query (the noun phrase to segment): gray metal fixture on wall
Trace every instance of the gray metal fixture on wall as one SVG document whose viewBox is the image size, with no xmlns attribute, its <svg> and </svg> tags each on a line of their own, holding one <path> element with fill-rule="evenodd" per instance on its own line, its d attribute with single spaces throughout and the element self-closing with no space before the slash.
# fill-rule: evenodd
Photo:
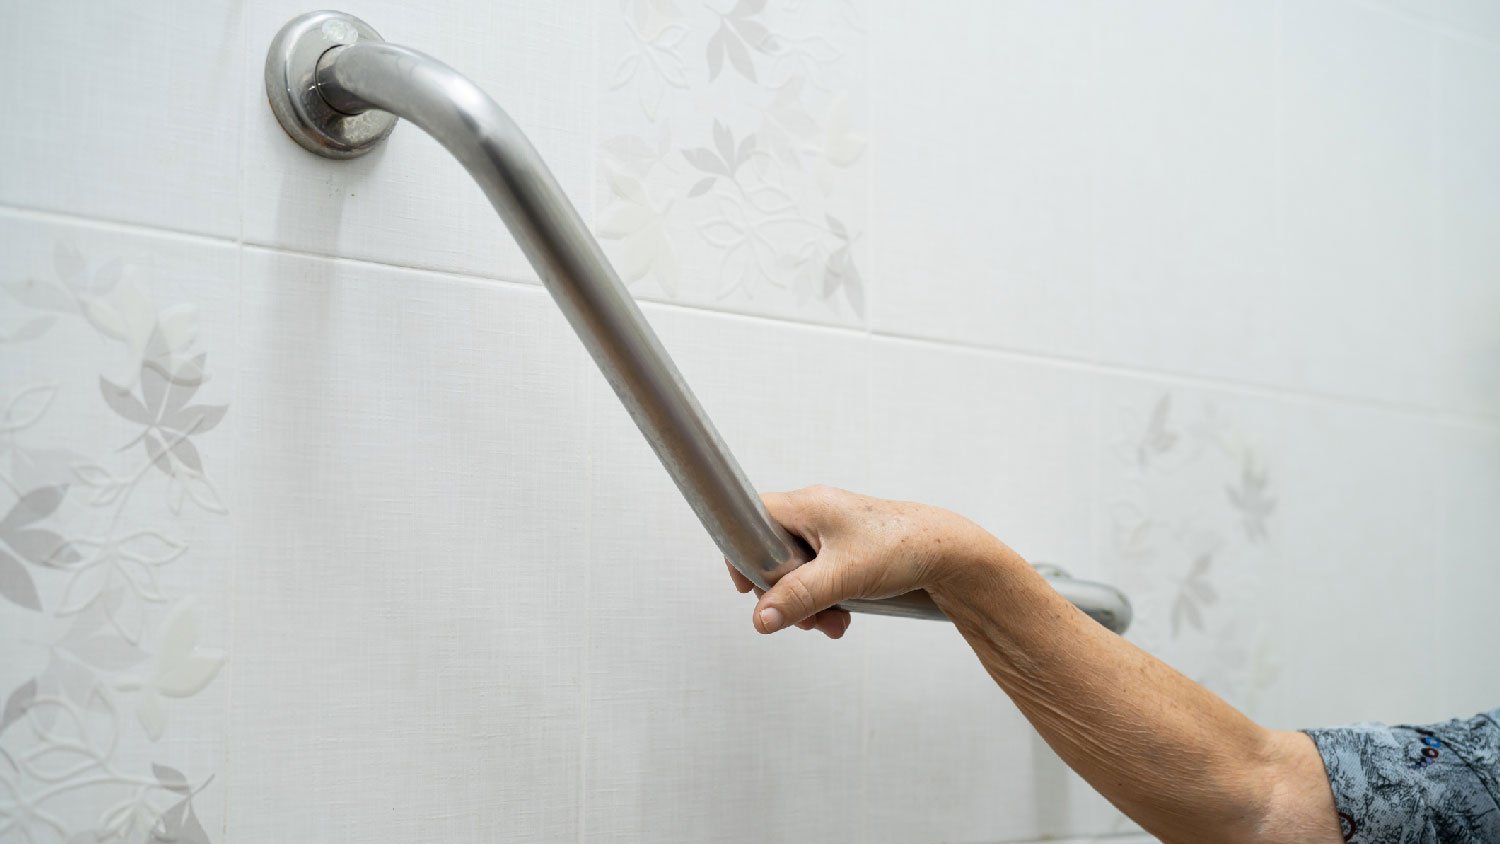
<svg viewBox="0 0 1500 844">
<path fill-rule="evenodd" d="M 269 103 L 284 130 L 303 147 L 321 156 L 339 159 L 361 156 L 383 140 L 402 116 L 426 131 L 458 159 L 481 186 L 565 316 L 715 542 L 739 571 L 762 589 L 811 558 L 810 550 L 774 522 L 577 212 L 527 138 L 501 108 L 470 80 L 426 54 L 386 43 L 365 22 L 340 12 L 318 11 L 294 18 L 276 35 L 267 57 L 265 75 Z M 1110 629 L 1122 633 L 1130 623 L 1132 608 L 1124 595 L 1109 585 L 1072 579 L 1054 568 L 1042 570 L 1050 583 L 1084 612 Z M 841 605 L 851 611 L 916 618 L 946 619 L 925 591 L 916 591 L 882 600 L 854 600 Z"/>
</svg>

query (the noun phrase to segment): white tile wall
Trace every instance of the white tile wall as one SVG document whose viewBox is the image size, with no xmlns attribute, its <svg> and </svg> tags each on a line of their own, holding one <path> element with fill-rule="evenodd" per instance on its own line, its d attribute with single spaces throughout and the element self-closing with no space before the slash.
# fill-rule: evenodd
<svg viewBox="0 0 1500 844">
<path fill-rule="evenodd" d="M 1099 457 L 1094 428 L 1097 381 L 1090 373 L 957 350 L 928 343 L 878 338 L 871 356 L 871 490 L 878 494 L 931 502 L 963 513 L 1002 536 L 1029 559 L 1051 561 L 1082 577 L 1098 577 L 1093 506 Z M 1013 840 L 1083 831 L 1103 832 L 1104 805 L 1027 728 L 1018 712 L 988 678 L 961 637 L 948 626 L 860 618 L 868 641 L 867 811 L 872 837 L 878 840 Z"/>
<path fill-rule="evenodd" d="M 1438 142 L 1441 234 L 1437 265 L 1439 290 L 1438 305 L 1436 388 L 1444 406 L 1494 417 L 1500 409 L 1500 340 L 1496 330 L 1500 323 L 1500 177 L 1492 166 L 1500 149 L 1500 46 L 1483 47 L 1461 42 L 1449 42 L 1439 55 L 1436 112 Z"/>
<path fill-rule="evenodd" d="M 1500 592 L 1500 569 L 1495 550 L 1500 544 L 1500 455 L 1500 431 L 1456 426 L 1439 432 L 1439 451 L 1443 476 L 1441 556 L 1444 576 L 1436 583 L 1427 583 L 1411 595 L 1411 615 L 1434 618 L 1443 659 L 1423 663 L 1424 670 L 1410 672 L 1421 686 L 1431 683 L 1433 671 L 1443 676 L 1447 691 L 1443 706 L 1455 717 L 1494 708 L 1490 701 L 1500 699 L 1500 671 L 1495 671 L 1495 625 L 1492 597 Z"/>
<path fill-rule="evenodd" d="M 1272 287 L 1278 334 L 1288 352 L 1276 382 L 1321 392 L 1430 404 L 1437 330 L 1434 267 L 1436 181 L 1433 87 L 1436 35 L 1375 10 L 1334 0 L 1282 3 L 1276 82 L 1281 100 L 1279 126 L 1280 272 Z"/>
<path fill-rule="evenodd" d="M 1276 5 L 1217 0 L 1139 4 L 1099 4 L 1091 16 L 1097 28 L 1097 70 L 1090 88 L 1091 153 L 1096 163 L 1093 194 L 1097 231 L 1093 269 L 1098 279 L 1094 304 L 1102 359 L 1156 370 L 1181 371 L 1245 380 L 1296 380 L 1304 356 L 1333 335 L 1292 336 L 1265 326 L 1282 323 L 1288 300 L 1278 269 L 1275 244 L 1276 124 L 1278 93 L 1275 85 Z"/>
<path fill-rule="evenodd" d="M 1088 102 L 1094 53 L 1092 4 L 1029 0 L 1002 4 L 970 2 L 945 8 L 896 1 L 877 3 L 872 13 L 872 85 L 878 93 L 872 115 L 872 257 L 877 273 L 872 325 L 879 332 L 1016 349 L 1039 350 L 1074 357 L 1093 355 L 1090 185 L 1094 166 L 1086 153 L 1092 128 Z"/>
<path fill-rule="evenodd" d="M 585 828 L 589 837 L 630 840 L 735 841 L 750 833 L 770 840 L 841 837 L 860 827 L 863 810 L 860 769 L 862 713 L 871 700 L 864 692 L 861 639 L 835 642 L 802 630 L 764 640 L 751 626 L 752 600 L 733 591 L 719 555 L 601 377 L 594 379 L 589 588 L 582 615 L 589 637 L 583 791 Z M 765 489 L 797 488 L 820 479 L 861 489 L 868 482 L 864 408 L 869 364 L 865 337 L 680 310 L 651 307 L 647 312 L 729 444 L 737 448 L 751 478 Z"/>
<path fill-rule="evenodd" d="M 472 76 L 517 118 L 582 209 L 755 483 L 768 490 L 824 482 L 958 508 L 1031 557 L 1124 585 L 1138 610 L 1133 638 L 1271 725 L 1437 719 L 1496 705 L 1500 691 L 1486 671 L 1500 502 L 1500 90 L 1500 22 L 1485 2 L 1381 0 L 1111 4 L 1086 0 L 962 4 L 542 2 L 406 4 L 370 0 L 348 7 L 394 41 L 425 50 Z M 1148 840 L 1052 756 L 948 626 L 862 617 L 839 643 L 801 632 L 758 637 L 700 527 L 538 286 L 483 197 L 449 157 L 411 125 L 355 163 L 317 160 L 283 137 L 262 101 L 261 58 L 273 33 L 304 6 L 254 3 L 0 5 L 5 88 L 0 100 L 0 510 L 26 488 L 71 481 L 50 528 L 69 536 L 119 528 L 89 502 L 103 476 L 75 466 L 80 454 L 114 474 L 147 468 L 119 523 L 161 532 L 186 549 L 158 569 L 160 600 L 143 603 L 141 653 L 90 641 L 83 659 L 135 661 L 108 675 L 122 730 L 109 788 L 77 791 L 26 822 L 42 841 L 117 822 L 142 832 L 184 797 L 167 764 L 195 790 L 186 840 L 592 839 Z M 178 366 L 209 354 L 193 402 L 230 408 L 167 473 L 148 468 L 130 423 L 104 403 L 96 379 L 126 383 L 143 358 Z M 26 686 L 87 699 L 89 684 L 27 644 L 66 636 L 66 573 L 24 560 L 42 611 L 0 599 L 0 696 Z M 162 697 L 160 739 L 135 681 L 177 658 L 207 680 L 195 694 Z M 195 596 L 196 638 L 164 636 L 184 596 Z M 699 189 L 727 135 L 743 163 Z M 105 818 L 120 789 L 145 785 L 143 801 Z M 0 746 L 25 751 L 13 724 Z"/>
<path fill-rule="evenodd" d="M 582 353 L 542 290 L 249 249 L 244 256 L 241 338 L 246 350 L 238 397 L 242 429 L 235 518 L 238 573 L 233 599 L 234 696 L 231 704 L 229 832 L 250 841 L 301 836 L 363 841 L 488 836 L 558 840 L 578 832 L 581 648 L 579 586 L 586 574 L 587 457 Z"/>
<path fill-rule="evenodd" d="M 238 233 L 241 210 L 239 174 L 242 143 L 242 16 L 238 3 L 96 3 L 75 1 L 34 4 L 8 1 L 0 9 L 0 70 L 6 79 L 0 135 L 0 203 L 232 238 Z"/>
<path fill-rule="evenodd" d="M 637 295 L 729 310 L 848 325 L 865 325 L 869 307 L 868 130 L 868 8 L 852 3 L 725 4 L 619 3 L 600 0 L 598 27 L 598 212 L 595 229 L 619 271 Z"/>
<path fill-rule="evenodd" d="M 4 716 L 6 822 L 21 794 L 33 808 L 22 833 L 7 825 L 0 838 L 43 841 L 63 830 L 112 827 L 126 838 L 145 838 L 155 819 L 175 808 L 178 831 L 187 820 L 221 830 L 225 815 L 227 707 L 232 680 L 223 660 L 229 647 L 235 536 L 231 518 L 240 426 L 236 396 L 239 365 L 238 262 L 233 246 L 159 233 L 145 234 L 0 210 L 0 335 L 12 339 L 0 348 L 0 512 L 11 515 L 19 500 L 56 491 L 56 511 L 3 536 L 0 608 L 0 694 L 8 704 L 29 698 L 37 704 L 21 719 Z M 182 376 L 176 384 L 159 376 L 162 370 Z M 119 386 L 128 397 L 105 400 Z M 185 368 L 201 354 L 201 367 Z"/>
<path fill-rule="evenodd" d="M 283 23 L 313 7 L 296 0 L 255 0 L 244 5 L 245 48 L 234 52 L 245 65 L 238 97 L 246 139 L 241 178 L 243 189 L 243 231 L 246 242 L 287 249 L 516 280 L 537 278 L 472 179 L 439 144 L 410 123 L 399 125 L 382 148 L 354 161 L 334 162 L 309 154 L 286 139 L 264 101 L 263 65 L 266 48 Z M 589 154 L 593 119 L 590 5 L 583 0 L 493 3 L 468 0 L 416 5 L 382 0 L 363 0 L 338 7 L 365 20 L 389 41 L 426 52 L 470 77 L 497 100 L 528 136 L 572 200 L 588 219 Z"/>
</svg>

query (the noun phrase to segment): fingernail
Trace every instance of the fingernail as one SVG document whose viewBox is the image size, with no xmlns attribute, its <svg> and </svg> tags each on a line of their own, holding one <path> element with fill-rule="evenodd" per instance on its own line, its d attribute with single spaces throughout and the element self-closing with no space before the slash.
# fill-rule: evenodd
<svg viewBox="0 0 1500 844">
<path fill-rule="evenodd" d="M 774 632 L 782 628 L 782 615 L 775 607 L 768 607 L 760 611 L 759 615 L 763 631 Z"/>
</svg>

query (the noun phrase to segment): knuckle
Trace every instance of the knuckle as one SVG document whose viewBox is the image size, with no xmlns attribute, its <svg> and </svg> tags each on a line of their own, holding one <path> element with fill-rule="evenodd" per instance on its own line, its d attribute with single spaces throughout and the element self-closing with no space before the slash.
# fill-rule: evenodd
<svg viewBox="0 0 1500 844">
<path fill-rule="evenodd" d="M 784 578 L 786 594 L 793 605 L 792 609 L 796 612 L 799 618 L 812 614 L 818 608 L 815 595 L 813 591 L 800 573 L 800 569 L 789 574 Z"/>
</svg>

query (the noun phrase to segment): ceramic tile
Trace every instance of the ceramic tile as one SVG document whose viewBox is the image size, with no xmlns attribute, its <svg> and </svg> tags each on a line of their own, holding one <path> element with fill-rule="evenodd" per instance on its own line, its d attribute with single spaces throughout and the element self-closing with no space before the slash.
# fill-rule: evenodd
<svg viewBox="0 0 1500 844">
<path fill-rule="evenodd" d="M 170 4 L 166 3 L 102 4 L 72 1 L 8 5 L 0 35 L 0 72 L 6 80 L 4 121 L 0 123 L 0 202 L 16 205 L 227 237 L 237 236 L 240 218 L 239 153 L 241 134 L 241 32 L 238 6 L 225 3 Z"/>
<path fill-rule="evenodd" d="M 765 638 L 751 627 L 752 600 L 733 591 L 719 553 L 601 377 L 595 379 L 594 404 L 590 595 L 585 614 L 589 631 L 584 820 L 587 837 L 661 841 L 738 841 L 750 834 L 768 840 L 845 837 L 860 824 L 860 723 L 863 617 L 841 642 L 796 629 Z M 822 482 L 858 489 L 866 485 L 866 423 L 863 411 L 868 368 L 864 337 L 670 308 L 647 307 L 647 314 L 751 480 L 764 490 L 789 489 Z"/>
<path fill-rule="evenodd" d="M 851 325 L 864 325 L 868 304 L 868 70 L 865 7 L 850 3 L 692 5 L 600 0 L 598 30 L 599 67 L 598 234 L 620 272 L 638 295 L 716 308 Z"/>
<path fill-rule="evenodd" d="M 994 354 L 949 348 L 917 341 L 877 338 L 872 357 L 872 489 L 877 494 L 952 508 L 995 533 L 1031 561 L 1055 563 L 1083 577 L 1096 572 L 1092 509 L 1097 457 L 1094 426 L 1096 395 L 1094 376 L 1071 367 L 1008 359 Z"/>
<path fill-rule="evenodd" d="M 245 568 L 234 592 L 236 668 L 229 737 L 234 765 L 228 828 L 248 840 L 280 840 L 292 836 L 360 841 L 492 837 L 556 840 L 577 835 L 582 627 L 578 618 L 587 549 L 587 451 L 582 350 L 542 290 L 246 249 L 242 342 L 247 351 L 239 396 L 243 440 L 236 542 Z"/>
<path fill-rule="evenodd" d="M 1284 318 L 1288 298 L 1279 290 L 1274 245 L 1276 92 L 1272 84 L 1275 41 L 1274 4 L 1182 1 L 1142 5 L 1100 4 L 1095 9 L 1099 35 L 1091 153 L 1097 161 L 1092 193 L 1097 225 L 1094 271 L 1097 277 L 1096 315 L 1101 359 L 1111 363 L 1256 381 L 1296 381 L 1300 346 L 1331 339 L 1327 333 L 1293 339 L 1269 328 Z"/>
<path fill-rule="evenodd" d="M 1435 14 L 1436 19 L 1462 34 L 1486 41 L 1493 46 L 1500 46 L 1500 8 L 1487 0 L 1437 0 Z"/>
<path fill-rule="evenodd" d="M 1092 375 L 1065 368 L 1012 361 L 994 355 L 936 347 L 924 343 L 876 338 L 871 395 L 872 493 L 948 507 L 975 520 L 1034 561 L 1053 561 L 1081 577 L 1098 577 L 1092 513 L 1098 461 L 1094 430 L 1095 384 Z M 863 634 L 868 642 L 866 809 L 871 840 L 1019 840 L 1034 836 L 1103 832 L 1110 821 L 1107 805 L 1057 759 L 993 682 L 952 625 L 870 619 Z"/>
<path fill-rule="evenodd" d="M 262 70 L 266 47 L 283 24 L 309 7 L 291 0 L 257 0 L 246 5 L 245 105 L 244 234 L 247 242 L 414 267 L 448 270 L 516 280 L 533 280 L 537 277 L 474 181 L 443 148 L 413 125 L 399 125 L 379 150 L 353 161 L 331 161 L 309 154 L 285 136 L 265 103 Z M 505 109 L 531 140 L 572 201 L 588 220 L 589 141 L 593 116 L 587 85 L 592 64 L 589 5 L 581 0 L 559 3 L 533 2 L 499 4 L 460 0 L 418 5 L 372 0 L 341 8 L 364 19 L 387 40 L 428 53 L 465 74 Z"/>
<path fill-rule="evenodd" d="M 1429 593 L 1441 579 L 1436 550 L 1441 522 L 1441 435 L 1422 419 L 1336 404 L 1262 397 L 1113 378 L 1102 403 L 1107 472 L 1102 479 L 1106 549 L 1114 580 L 1129 592 L 1137 612 L 1130 638 L 1262 722 L 1285 729 L 1370 720 L 1415 721 L 1444 718 L 1440 683 L 1413 682 L 1415 668 L 1429 660 L 1438 641 L 1436 618 L 1410 612 L 1411 596 Z"/>
<path fill-rule="evenodd" d="M 1094 117 L 1089 92 L 1093 11 L 1088 3 L 974 2 L 938 7 L 885 1 L 872 7 L 872 85 L 879 95 L 872 115 L 871 236 L 875 288 L 872 325 L 881 332 L 1083 357 L 1093 354 L 1090 183 L 1094 167 L 1087 152 Z"/>
<path fill-rule="evenodd" d="M 1453 36 L 1472 43 L 1500 44 L 1500 10 L 1486 0 L 1363 0 L 1379 7 L 1385 7 L 1405 16 L 1416 24 L 1431 27 L 1448 36 Z"/>
<path fill-rule="evenodd" d="M 0 436 L 0 639 L 7 657 L 0 661 L 0 693 L 6 701 L 0 744 L 7 768 L 0 837 L 40 841 L 109 835 L 142 841 L 152 829 L 187 835 L 195 828 L 222 828 L 226 790 L 225 713 L 227 695 L 228 595 L 235 552 L 231 525 L 239 506 L 226 489 L 236 464 L 237 261 L 235 247 L 169 235 L 126 234 L 113 227 L 60 223 L 24 213 L 0 212 Z M 30 811 L 16 813 L 19 795 Z"/>
<path fill-rule="evenodd" d="M 1429 404 L 1434 401 L 1436 314 L 1433 297 L 1436 190 L 1433 91 L 1435 35 L 1430 31 L 1374 9 L 1329 0 L 1281 3 L 1281 45 L 1276 74 L 1281 102 L 1279 212 L 1283 219 L 1278 252 L 1281 273 L 1267 297 L 1277 305 L 1276 321 L 1258 321 L 1285 351 L 1274 383 L 1328 393 Z"/>
<path fill-rule="evenodd" d="M 1454 427 L 1432 431 L 1429 436 L 1441 443 L 1444 483 L 1441 549 L 1442 579 L 1408 598 L 1415 604 L 1410 615 L 1437 619 L 1439 654 L 1419 675 L 1426 679 L 1434 666 L 1445 674 L 1447 717 L 1458 717 L 1494 708 L 1500 700 L 1500 672 L 1496 672 L 1495 643 L 1500 635 L 1494 609 L 1495 596 L 1500 594 L 1500 564 L 1495 549 L 1500 546 L 1500 433 L 1492 429 Z"/>
<path fill-rule="evenodd" d="M 1443 406 L 1456 410 L 1500 416 L 1500 172 L 1493 166 L 1500 148 L 1500 49 L 1486 49 L 1454 41 L 1445 41 L 1440 54 L 1437 110 L 1441 200 L 1441 249 L 1439 255 L 1439 304 L 1437 381 Z"/>
<path fill-rule="evenodd" d="M 1105 379 L 1100 416 L 1102 451 L 1100 469 L 1101 558 L 1109 579 L 1129 595 L 1136 613 L 1128 638 L 1253 717 L 1258 716 L 1276 678 L 1266 580 L 1274 574 L 1277 549 L 1283 538 L 1286 432 L 1277 412 L 1243 397 L 1143 379 L 1115 377 Z"/>
<path fill-rule="evenodd" d="M 1429 422 L 1360 408 L 1321 407 L 1302 413 L 1279 411 L 1285 444 L 1269 466 L 1273 477 L 1281 477 L 1275 498 L 1272 572 L 1262 583 L 1263 620 L 1272 627 L 1271 682 L 1261 712 L 1272 726 L 1294 728 L 1372 720 L 1421 723 L 1447 717 L 1440 690 L 1416 680 L 1438 642 L 1436 621 L 1412 610 L 1413 597 L 1429 593 L 1442 576 L 1434 552 L 1442 530 L 1440 440 Z"/>
</svg>

